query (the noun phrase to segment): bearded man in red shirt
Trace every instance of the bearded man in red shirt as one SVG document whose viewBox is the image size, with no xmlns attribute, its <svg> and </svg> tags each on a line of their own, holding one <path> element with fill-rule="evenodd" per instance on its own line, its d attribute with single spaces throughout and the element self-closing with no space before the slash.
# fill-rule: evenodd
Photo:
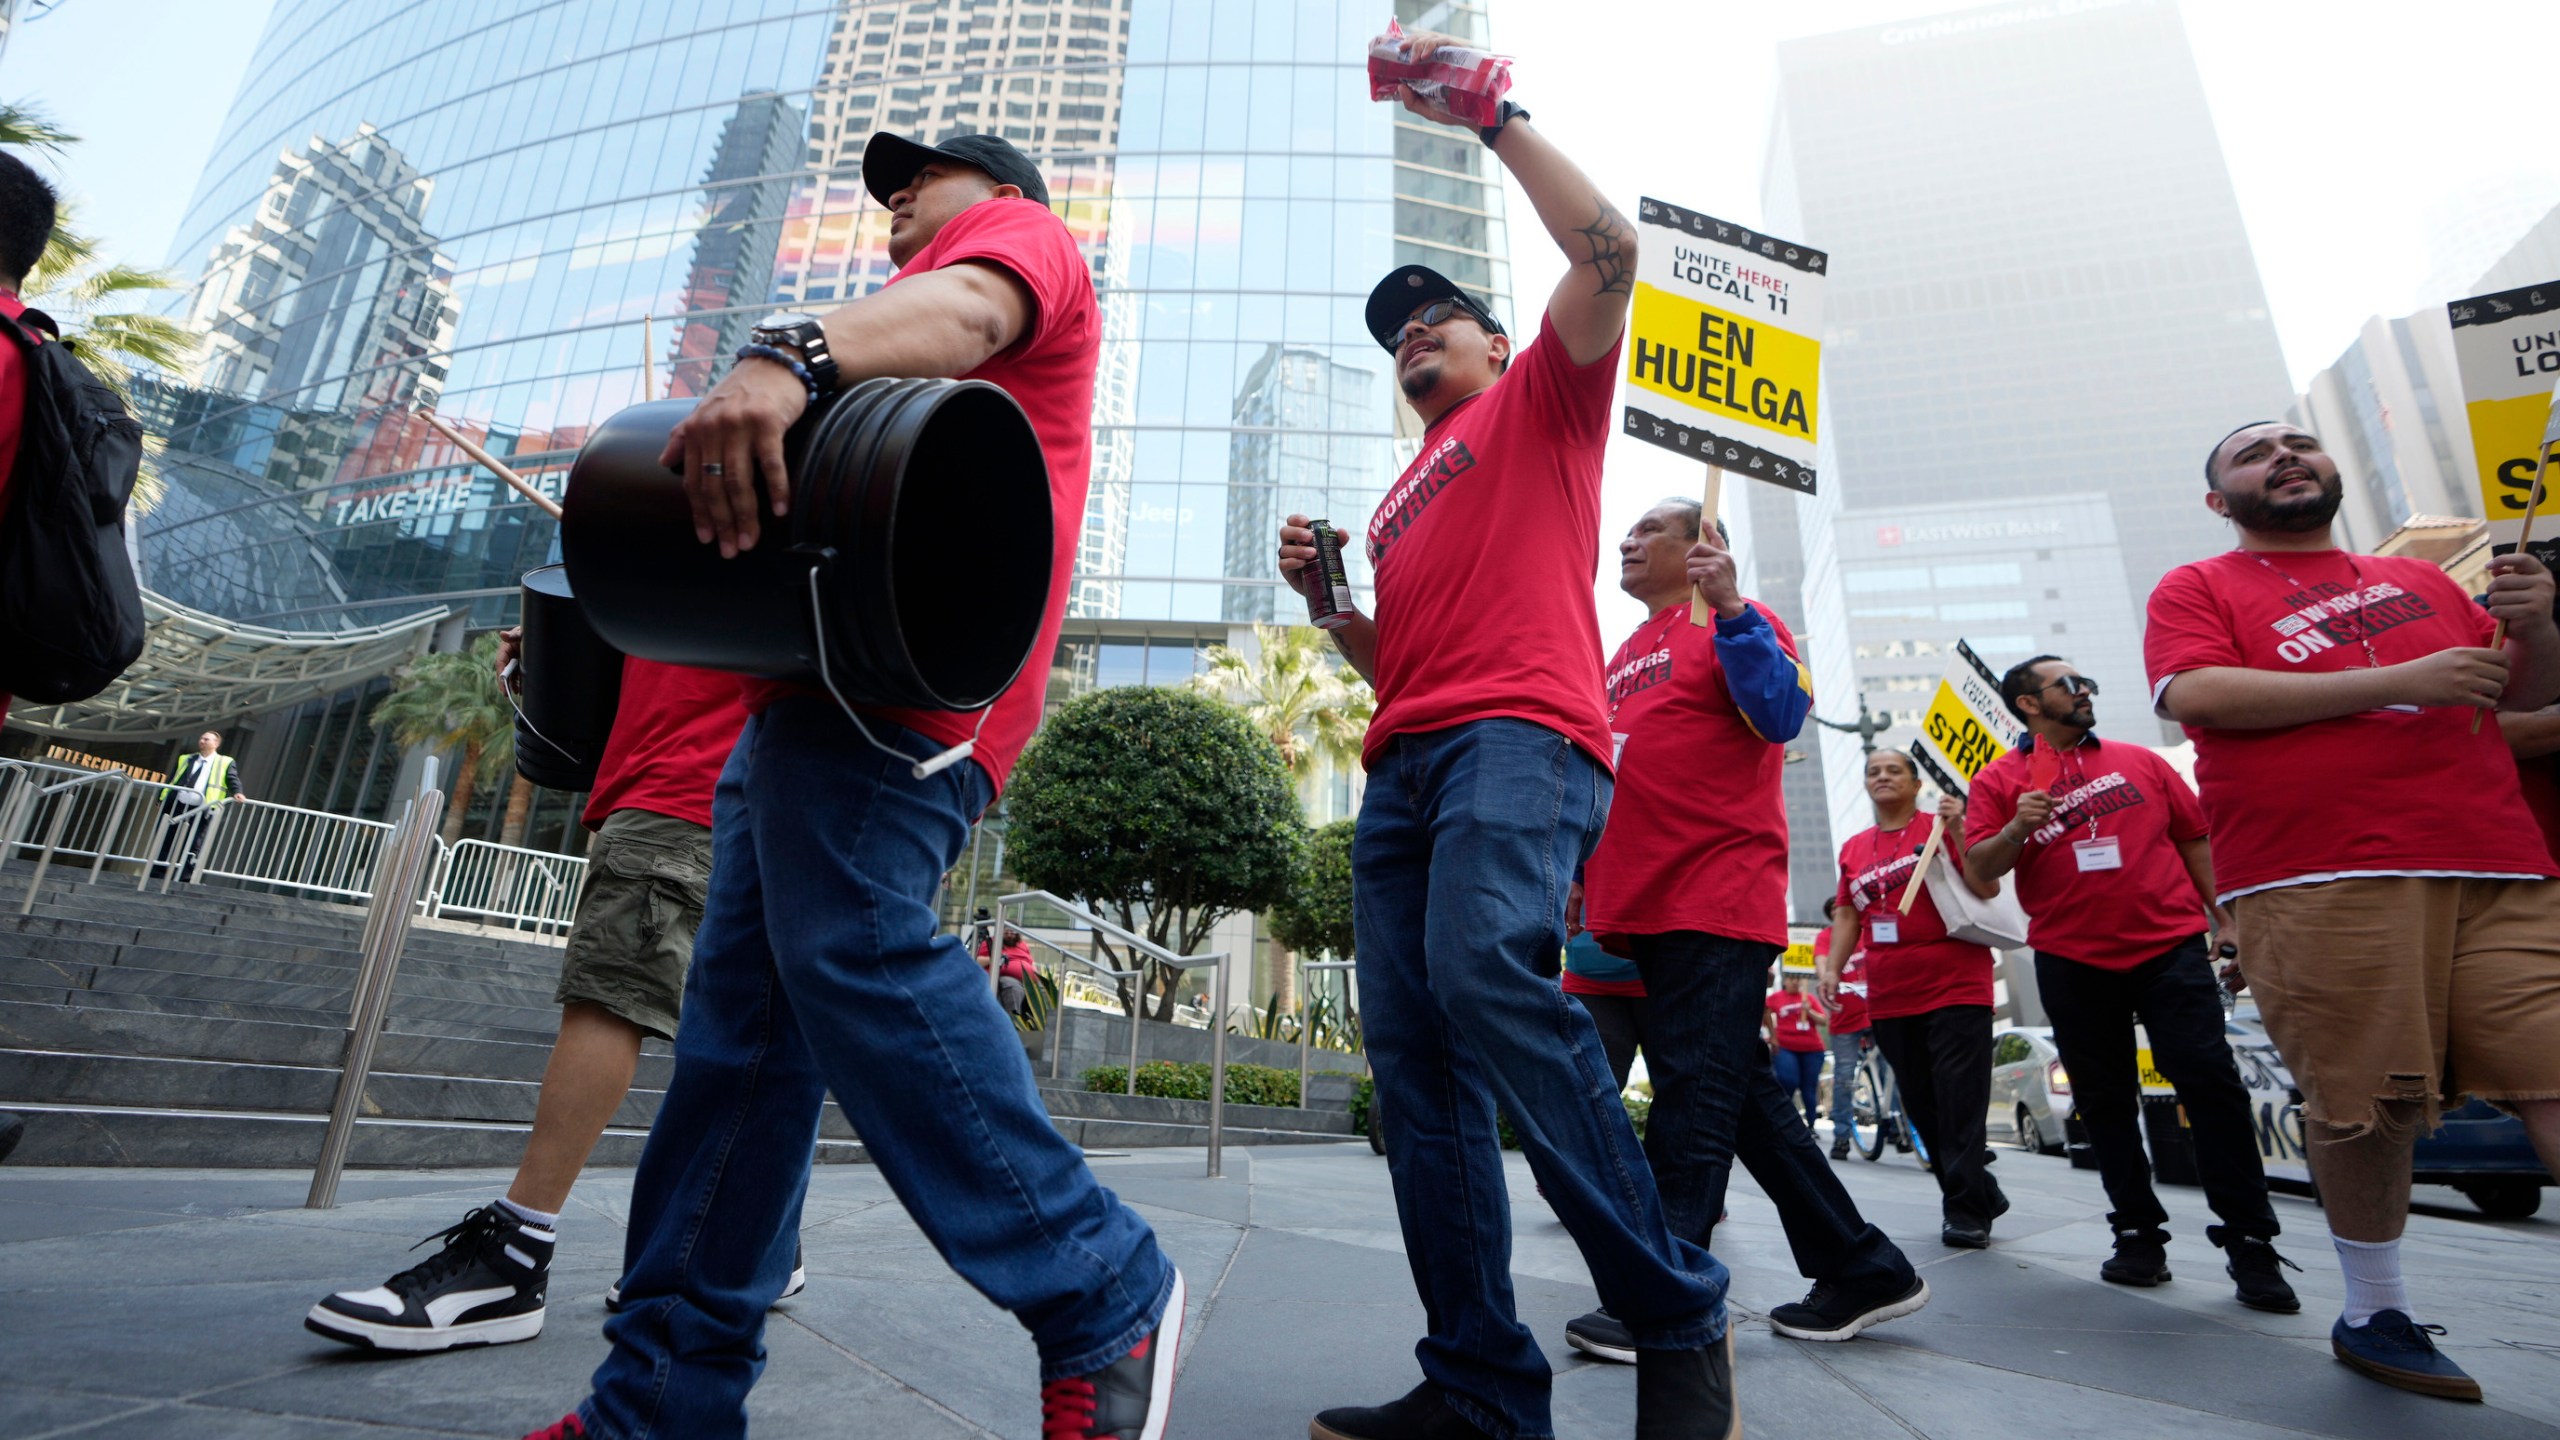
<svg viewBox="0 0 2560 1440">
<path fill-rule="evenodd" d="M 2485 601 L 2476 602 L 2434 565 L 2414 558 L 2352 555 L 2336 546 L 2331 524 L 2343 496 L 2337 466 L 2313 434 L 2283 422 L 2253 422 L 2208 451 L 2206 505 L 2238 528 L 2240 548 L 2172 570 L 2152 593 L 2144 646 L 2157 710 L 2193 738 L 2218 900 L 2232 912 L 2242 965 L 2270 1036 L 2302 1094 L 2307 1156 L 2347 1283 L 2332 1353 L 2359 1372 L 2415 1392 L 2477 1401 L 2480 1389 L 2413 1318 L 2397 1249 L 2408 1211 L 2415 1136 L 2435 1127 L 2448 1100 L 2469 1093 L 2519 1115 L 2546 1167 L 2560 1174 L 2560 885 L 2560 871 L 2521 795 L 2515 759 L 2485 710 L 2533 711 L 2560 699 L 2560 642 L 2550 570 L 2526 553 L 2495 558 Z"/>
<path fill-rule="evenodd" d="M 1380 698 L 1362 756 L 1369 778 L 1353 851 L 1360 990 L 1404 1241 L 1431 1330 L 1417 1348 L 1424 1382 L 1390 1405 L 1324 1410 L 1310 1429 L 1317 1440 L 1460 1440 L 1552 1434 L 1550 1368 L 1515 1310 L 1509 1279 L 1509 1212 L 1496 1117 L 1510 1119 L 1549 1202 L 1580 1246 L 1604 1305 L 1628 1325 L 1638 1350 L 1638 1428 L 1648 1436 L 1738 1437 L 1722 1264 L 1672 1232 L 1592 1021 L 1555 983 L 1569 885 L 1599 836 L 1611 800 L 1611 753 L 1590 565 L 1597 550 L 1602 452 L 1612 428 L 1617 357 L 1634 283 L 1635 230 L 1512 102 L 1478 135 L 1504 163 L 1569 261 L 1535 340 L 1518 348 L 1485 304 L 1423 265 L 1394 270 L 1372 292 L 1365 317 L 1425 429 L 1420 452 L 1368 522 L 1377 610 L 1331 633 Z M 1280 528 L 1280 572 L 1297 589 L 1315 552 L 1306 516 Z M 1463 122 L 1408 89 L 1406 109 L 1446 125 Z M 1416 34 L 1412 58 L 1425 60 L 1449 39 Z"/>
</svg>

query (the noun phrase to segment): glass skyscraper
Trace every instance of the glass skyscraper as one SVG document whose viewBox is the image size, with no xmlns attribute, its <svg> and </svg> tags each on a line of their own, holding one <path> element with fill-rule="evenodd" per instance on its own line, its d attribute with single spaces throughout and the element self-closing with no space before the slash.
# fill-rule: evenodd
<svg viewBox="0 0 2560 1440">
<path fill-rule="evenodd" d="M 887 281 L 886 216 L 858 178 L 868 134 L 998 132 L 1033 155 L 1090 263 L 1105 316 L 1095 467 L 1068 636 L 1052 688 L 1186 679 L 1203 645 L 1237 639 L 1243 621 L 1291 617 L 1267 559 L 1275 517 L 1296 509 L 1359 526 L 1419 434 L 1359 316 L 1367 288 L 1396 263 L 1420 259 L 1483 291 L 1507 319 L 1510 287 L 1499 178 L 1481 145 L 1366 98 L 1364 42 L 1388 17 L 1489 41 L 1482 3 L 1363 5 L 1314 0 L 746 0 L 711 8 L 658 0 L 469 0 L 433 8 L 382 0 L 279 0 L 185 215 L 168 264 L 193 284 L 182 306 L 210 338 L 194 371 L 148 381 L 142 403 L 167 444 L 168 500 L 141 525 L 147 584 L 188 605 L 259 625 L 320 631 L 449 607 L 446 643 L 513 620 L 518 575 L 558 556 L 553 523 L 455 453 L 419 416 L 431 409 L 555 492 L 590 429 L 643 395 L 700 394 L 760 314 L 787 304 L 825 308 Z M 398 761 L 353 692 L 285 715 L 246 717 L 253 794 L 380 814 Z M 566 842 L 569 805 L 548 796 L 533 838 Z"/>
<path fill-rule="evenodd" d="M 1824 550 L 1845 591 L 1845 633 L 1815 629 L 1814 647 L 1851 646 L 1858 685 L 1900 722 L 1883 743 L 1906 741 L 1954 639 L 1974 637 L 1995 669 L 2042 650 L 2066 654 L 2102 683 L 2107 733 L 2156 742 L 2140 657 L 2141 606 L 2163 572 L 2233 543 L 2202 503 L 2205 449 L 2238 422 L 2283 415 L 2291 387 L 2205 96 L 2174 0 L 2086 0 L 2070 5 L 2010 4 L 1792 41 L 1779 46 L 1780 81 L 1763 193 L 1765 225 L 1830 253 L 1824 369 L 1837 516 L 1797 525 L 1799 501 L 1765 486 L 1745 486 L 1758 535 L 1796 532 L 1808 555 Z M 1856 742 L 1834 733 L 1820 749 L 1836 816 L 1857 817 Z M 1850 718 L 1856 696 L 1830 694 L 1824 713 Z M 2088 603 L 2102 596 L 2129 613 L 2094 616 Z M 1800 853 L 1798 909 L 1811 878 Z"/>
</svg>

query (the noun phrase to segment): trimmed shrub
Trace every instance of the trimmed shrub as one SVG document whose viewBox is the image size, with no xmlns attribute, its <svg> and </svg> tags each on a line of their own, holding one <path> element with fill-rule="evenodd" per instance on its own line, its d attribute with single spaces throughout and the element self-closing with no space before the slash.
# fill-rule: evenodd
<svg viewBox="0 0 2560 1440">
<path fill-rule="evenodd" d="M 1232 1062 L 1227 1066 L 1225 1098 L 1226 1103 L 1290 1107 L 1299 1104 L 1298 1078 L 1294 1070 Z M 1212 1066 L 1204 1062 L 1148 1061 L 1138 1066 L 1135 1089 L 1138 1095 L 1172 1099 L 1208 1100 Z M 1083 1082 L 1088 1093 L 1125 1093 L 1128 1089 L 1128 1072 L 1124 1066 L 1099 1066 L 1084 1071 Z"/>
</svg>

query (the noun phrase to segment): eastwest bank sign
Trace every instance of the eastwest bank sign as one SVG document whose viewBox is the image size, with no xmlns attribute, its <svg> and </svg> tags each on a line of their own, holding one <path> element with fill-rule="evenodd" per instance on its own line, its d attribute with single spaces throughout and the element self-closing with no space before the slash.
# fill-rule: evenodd
<svg viewBox="0 0 2560 1440">
<path fill-rule="evenodd" d="M 2060 520 L 1952 521 L 1921 525 L 1879 524 L 1874 532 L 1876 546 L 1886 549 L 1915 545 L 2052 538 L 2065 534 L 2065 527 Z"/>
<path fill-rule="evenodd" d="M 1882 26 L 1874 33 L 1879 44 L 1892 47 L 1979 34 L 1985 32 L 2065 18 L 2094 11 L 2117 8 L 2146 0 L 2045 0 L 2041 2 L 1931 18 L 1927 20 Z"/>
</svg>

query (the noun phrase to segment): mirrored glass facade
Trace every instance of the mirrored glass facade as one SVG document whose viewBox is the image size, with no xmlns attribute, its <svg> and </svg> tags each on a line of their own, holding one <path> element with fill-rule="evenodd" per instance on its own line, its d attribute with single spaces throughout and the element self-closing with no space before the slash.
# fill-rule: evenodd
<svg viewBox="0 0 2560 1440">
<path fill-rule="evenodd" d="M 1091 265 L 1106 317 L 1093 492 L 1056 690 L 1188 674 L 1196 650 L 1252 618 L 1290 618 L 1266 559 L 1275 518 L 1296 509 L 1360 526 L 1419 432 L 1358 316 L 1369 285 L 1396 263 L 1419 259 L 1477 288 L 1512 319 L 1499 177 L 1481 145 L 1367 100 L 1362 53 L 1389 8 L 1331 0 L 742 0 L 710 8 L 661 0 L 278 0 L 167 262 L 192 284 L 182 309 L 210 338 L 193 371 L 147 382 L 143 403 L 168 445 L 169 500 L 142 524 L 147 583 L 181 602 L 259 624 L 318 631 L 446 606 L 467 619 L 450 637 L 512 621 L 519 573 L 557 557 L 553 523 L 453 452 L 419 417 L 430 408 L 555 494 L 578 445 L 600 420 L 649 394 L 700 394 L 757 317 L 780 304 L 825 308 L 887 281 L 886 216 L 859 183 L 861 145 L 880 127 L 928 138 L 992 130 L 1033 154 Z M 1490 42 L 1485 6 L 1396 0 L 1400 20 Z M 288 773 L 308 756 L 251 766 Z"/>
</svg>

